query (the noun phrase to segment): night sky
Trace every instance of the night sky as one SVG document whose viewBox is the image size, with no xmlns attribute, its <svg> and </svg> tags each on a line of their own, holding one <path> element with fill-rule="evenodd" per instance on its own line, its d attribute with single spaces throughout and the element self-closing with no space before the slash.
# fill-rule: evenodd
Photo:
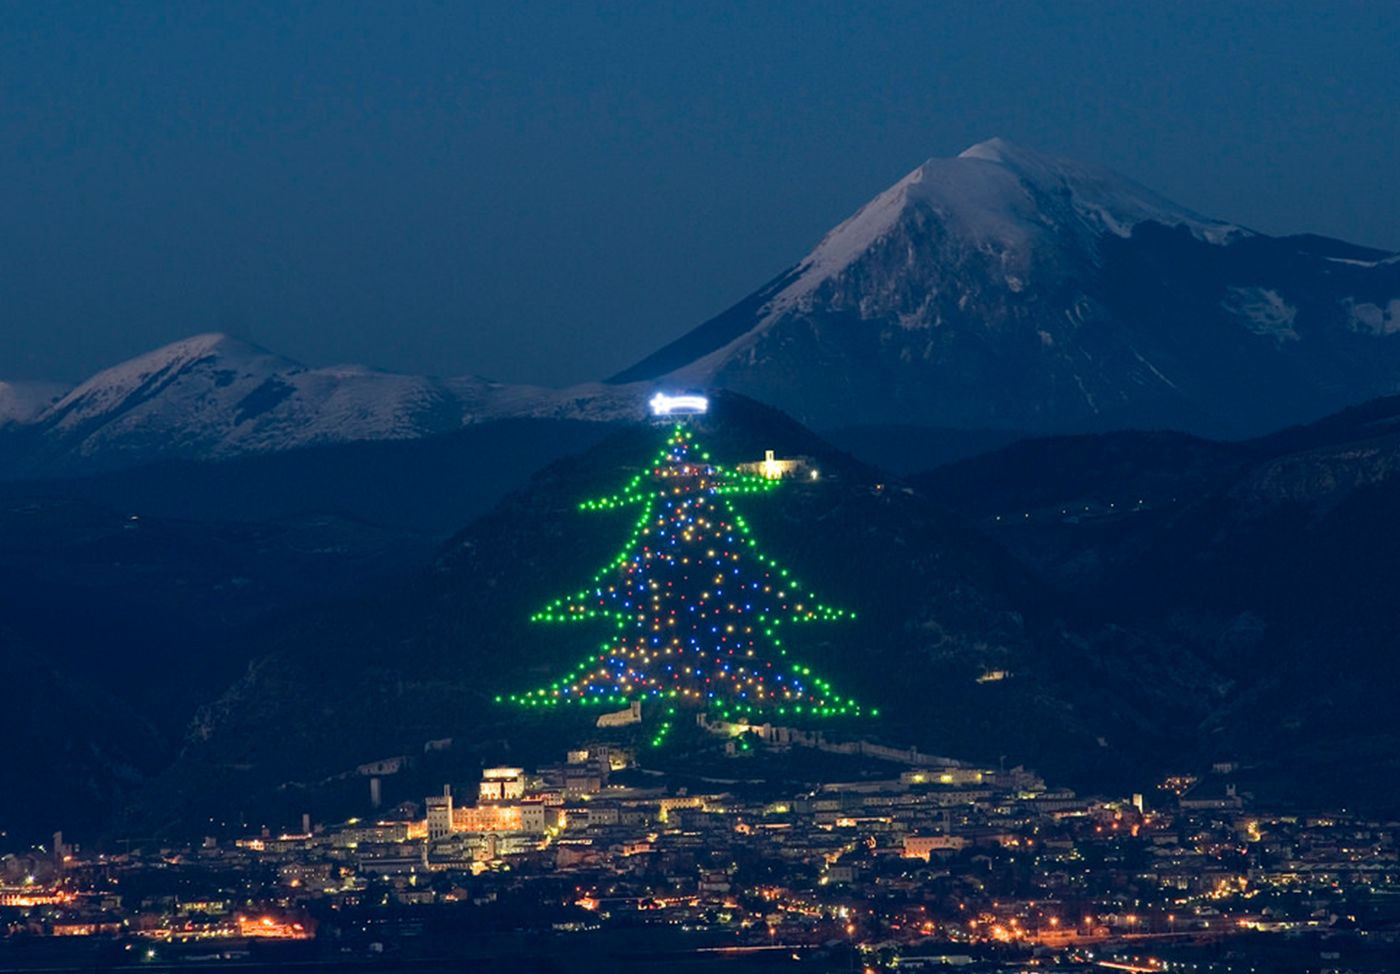
<svg viewBox="0 0 1400 974">
<path fill-rule="evenodd" d="M 929 156 L 947 156 L 991 135 L 1118 169 L 1187 206 L 1270 233 L 1311 231 L 1400 250 L 1400 6 L 1392 3 L 916 3 L 853 15 L 846 4 L 419 4 L 397 3 L 65 4 L 32 0 L 0 5 L 0 377 L 73 379 L 167 341 L 205 330 L 227 330 L 314 365 L 353 360 L 392 369 L 560 384 L 599 377 L 623 367 L 736 300 L 803 255 L 832 225 Z"/>
</svg>

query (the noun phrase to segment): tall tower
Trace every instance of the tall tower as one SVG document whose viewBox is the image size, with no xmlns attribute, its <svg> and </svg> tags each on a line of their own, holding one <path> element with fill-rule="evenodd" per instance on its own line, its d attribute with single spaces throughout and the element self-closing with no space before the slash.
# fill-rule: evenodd
<svg viewBox="0 0 1400 974">
<path fill-rule="evenodd" d="M 449 785 L 444 787 L 443 795 L 427 797 L 427 829 L 429 842 L 435 842 L 454 833 L 453 818 L 453 803 Z"/>
</svg>

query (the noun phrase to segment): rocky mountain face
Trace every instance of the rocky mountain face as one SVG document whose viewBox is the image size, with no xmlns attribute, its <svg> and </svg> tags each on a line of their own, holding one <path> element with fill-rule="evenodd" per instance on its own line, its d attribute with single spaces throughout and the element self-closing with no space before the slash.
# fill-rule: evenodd
<svg viewBox="0 0 1400 974">
<path fill-rule="evenodd" d="M 770 402 L 818 429 L 884 424 L 1047 433 L 1133 428 L 1169 428 L 1216 435 L 1258 434 L 1400 388 L 1400 257 L 1315 237 L 1272 238 L 1192 213 L 1107 170 L 1040 155 L 997 139 L 971 147 L 955 159 L 930 159 L 829 233 L 809 255 L 754 294 L 614 378 L 618 383 L 648 380 L 731 389 Z"/>
<path fill-rule="evenodd" d="M 310 368 L 224 334 L 205 334 L 177 342 L 108 369 L 57 397 L 50 387 L 0 386 L 0 452 L 10 477 L 92 472 L 157 460 L 224 459 L 347 442 L 417 439 L 503 418 L 569 418 L 602 421 L 639 418 L 644 407 L 633 390 L 585 387 L 565 391 L 495 383 L 475 377 L 439 378 L 388 373 L 357 366 Z"/>
</svg>

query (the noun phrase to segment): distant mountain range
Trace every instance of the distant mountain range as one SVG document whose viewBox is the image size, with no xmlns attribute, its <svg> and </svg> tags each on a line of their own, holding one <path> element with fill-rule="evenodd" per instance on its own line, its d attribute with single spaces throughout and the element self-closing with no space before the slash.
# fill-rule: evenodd
<svg viewBox="0 0 1400 974">
<path fill-rule="evenodd" d="M 1173 429 L 1218 436 L 1254 435 L 1400 389 L 1400 256 L 1313 236 L 1271 237 L 1194 213 L 1106 169 L 1041 155 L 994 138 L 949 159 L 930 159 L 831 231 L 812 252 L 753 294 L 607 381 L 561 390 L 498 383 L 473 376 L 442 378 L 393 374 L 356 366 L 310 368 L 226 335 L 198 335 L 115 366 L 70 389 L 39 383 L 0 383 L 0 465 L 10 476 L 82 472 L 161 459 L 217 459 L 341 442 L 419 438 L 501 418 L 635 419 L 655 385 L 726 389 L 768 402 L 872 459 L 899 462 L 895 442 L 931 458 L 961 455 L 1020 435 L 1136 428 Z"/>
<path fill-rule="evenodd" d="M 513 418 L 610 420 L 640 418 L 646 406 L 632 389 L 599 385 L 560 390 L 496 383 L 473 376 L 442 378 L 387 373 L 357 365 L 311 368 L 223 334 L 205 334 L 176 342 L 101 372 L 68 390 L 40 384 L 0 384 L 0 448 L 9 453 L 11 477 L 92 471 L 165 459 L 224 459 L 347 442 L 418 439 L 490 421 Z"/>
</svg>

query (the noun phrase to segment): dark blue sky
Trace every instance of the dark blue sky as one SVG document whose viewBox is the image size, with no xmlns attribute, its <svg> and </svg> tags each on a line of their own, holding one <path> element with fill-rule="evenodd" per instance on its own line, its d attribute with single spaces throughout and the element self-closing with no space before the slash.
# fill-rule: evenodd
<svg viewBox="0 0 1400 974">
<path fill-rule="evenodd" d="M 388 368 L 562 384 L 616 371 L 737 299 L 804 254 L 831 225 L 929 156 L 950 155 L 991 135 L 1114 167 L 1194 209 L 1268 232 L 1313 231 L 1400 250 L 1400 6 L 1388 3 L 914 3 L 852 14 L 850 3 L 538 4 L 279 3 L 73 4 L 25 1 L 0 6 L 0 378 L 74 378 L 163 342 L 204 330 L 229 330 L 316 365 L 353 360 Z"/>
</svg>

